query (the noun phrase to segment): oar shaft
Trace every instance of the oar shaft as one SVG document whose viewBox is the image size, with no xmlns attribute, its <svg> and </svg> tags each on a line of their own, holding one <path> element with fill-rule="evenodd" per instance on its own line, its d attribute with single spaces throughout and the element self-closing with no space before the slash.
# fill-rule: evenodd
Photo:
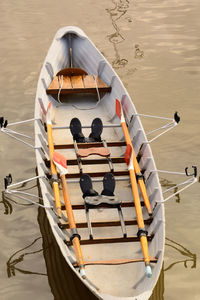
<svg viewBox="0 0 200 300">
<path fill-rule="evenodd" d="M 135 173 L 133 169 L 130 169 L 129 171 L 131 182 L 133 197 L 135 205 L 136 214 L 137 222 L 139 230 L 141 230 L 145 231 L 144 219 L 143 218 L 142 209 L 139 195 Z M 150 265 L 150 258 L 148 248 L 148 244 L 146 235 L 141 235 L 140 237 L 140 241 L 144 258 L 145 263 L 146 265 Z"/>
<path fill-rule="evenodd" d="M 67 214 L 69 226 L 70 229 L 76 229 L 76 225 L 74 217 L 73 211 L 69 194 L 68 187 L 66 181 L 65 175 L 64 174 L 60 176 L 61 180 L 62 187 L 64 200 Z M 74 237 L 72 243 L 73 241 L 73 244 L 76 256 L 77 262 L 79 266 L 79 267 L 83 268 L 84 264 L 83 256 L 82 253 L 80 245 L 80 242 L 78 237 Z"/>
<path fill-rule="evenodd" d="M 134 149 L 132 145 L 132 143 L 129 132 L 125 122 L 122 122 L 121 124 L 125 139 L 126 143 L 131 145 L 132 149 L 132 153 L 134 169 L 136 174 L 141 174 L 141 171 L 136 157 Z M 144 200 L 145 205 L 150 216 L 151 214 L 152 216 L 152 211 L 149 199 L 147 193 L 145 185 L 142 177 L 138 179 L 138 183 L 142 196 Z"/>
<path fill-rule="evenodd" d="M 144 228 L 144 223 L 142 211 L 140 199 L 138 190 L 136 178 L 134 170 L 129 170 L 129 171 L 131 182 L 133 197 L 135 204 L 136 216 L 139 229 L 140 228 Z"/>
<path fill-rule="evenodd" d="M 57 178 L 57 172 L 56 167 L 53 161 L 54 146 L 53 141 L 52 126 L 51 124 L 47 124 L 47 134 L 48 138 L 49 150 L 50 164 L 51 172 L 52 176 L 56 176 Z M 53 188 L 55 203 L 58 216 L 61 217 L 61 204 L 59 188 L 58 182 L 54 181 L 53 184 Z"/>
<path fill-rule="evenodd" d="M 148 277 L 151 277 L 150 258 L 148 248 L 147 235 L 146 237 L 144 222 L 139 194 L 136 176 L 136 174 L 140 174 L 140 170 L 135 154 L 132 144 L 132 142 L 125 122 L 121 122 L 122 128 L 123 130 L 126 143 L 131 145 L 132 149 L 133 168 L 130 168 L 129 171 L 131 182 L 133 197 L 135 204 L 136 215 L 138 227 L 140 234 L 139 236 L 142 250 L 145 263 L 146 267 L 146 272 Z M 141 191 L 141 192 L 144 197 L 145 195 L 143 189 Z M 147 205 L 148 203 L 150 201 L 147 201 Z M 141 188 L 146 188 L 144 187 L 140 186 L 142 187 Z M 141 180 L 138 181 L 141 182 Z"/>
</svg>

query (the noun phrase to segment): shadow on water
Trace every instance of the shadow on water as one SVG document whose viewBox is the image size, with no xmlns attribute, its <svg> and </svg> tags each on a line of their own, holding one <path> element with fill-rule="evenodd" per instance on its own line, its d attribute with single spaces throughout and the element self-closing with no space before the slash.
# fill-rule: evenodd
<svg viewBox="0 0 200 300">
<path fill-rule="evenodd" d="M 171 182 L 173 181 L 171 181 L 167 179 L 161 178 L 160 180 L 161 186 L 167 189 L 170 188 L 174 187 L 173 191 L 174 195 L 178 190 L 178 187 L 175 186 L 178 184 Z M 177 194 L 173 197 L 175 197 L 177 203 L 180 203 L 181 197 L 180 199 L 180 194 Z"/>
<path fill-rule="evenodd" d="M 121 58 L 119 53 L 118 44 L 123 42 L 125 39 L 121 32 L 120 28 L 118 24 L 119 20 L 126 14 L 129 8 L 129 1 L 127 0 L 120 0 L 116 1 L 112 0 L 112 2 L 114 5 L 114 7 L 106 10 L 111 20 L 114 31 L 113 33 L 108 35 L 108 40 L 112 43 L 114 50 L 115 55 L 115 59 L 112 62 L 112 66 L 115 68 L 120 68 L 125 67 L 128 62 L 128 60 L 124 58 Z M 131 20 L 129 17 L 128 22 L 131 22 Z"/>
<path fill-rule="evenodd" d="M 29 270 L 25 270 L 16 266 L 19 263 L 23 261 L 24 261 L 25 257 L 29 255 L 33 255 L 39 253 L 43 251 L 43 252 L 45 251 L 44 249 L 40 249 L 35 251 L 25 252 L 23 251 L 27 250 L 37 243 L 37 241 L 41 239 L 41 237 L 37 237 L 32 243 L 25 247 L 17 251 L 13 254 L 11 256 L 7 262 L 7 274 L 9 278 L 16 275 L 16 271 L 20 272 L 24 274 L 28 274 L 41 275 L 47 276 L 48 275 L 43 273 L 30 271 Z"/>
<path fill-rule="evenodd" d="M 193 253 L 186 248 L 182 245 L 181 244 L 174 241 L 168 238 L 166 238 L 166 242 L 165 245 L 174 249 L 179 252 L 179 253 L 185 257 L 188 257 L 185 259 L 179 260 L 170 264 L 169 266 L 164 269 L 164 271 L 167 271 L 171 269 L 177 264 L 183 263 L 183 264 L 185 268 L 189 267 L 187 265 L 188 262 L 192 262 L 191 268 L 196 268 L 197 255 Z"/>
<path fill-rule="evenodd" d="M 4 207 L 4 214 L 9 215 L 13 213 L 13 207 L 12 203 L 13 203 L 20 206 L 32 206 L 35 204 L 29 203 L 22 203 L 17 201 L 12 198 L 20 198 L 19 196 L 15 194 L 13 197 L 9 195 L 3 191 L 2 192 L 2 201 L 1 199 L 0 204 L 2 203 Z M 25 188 L 27 184 L 28 183 L 23 183 L 21 186 L 16 188 L 16 190 L 23 192 L 28 191 L 30 191 L 36 187 L 38 186 L 36 185 L 34 185 L 30 187 Z"/>
</svg>

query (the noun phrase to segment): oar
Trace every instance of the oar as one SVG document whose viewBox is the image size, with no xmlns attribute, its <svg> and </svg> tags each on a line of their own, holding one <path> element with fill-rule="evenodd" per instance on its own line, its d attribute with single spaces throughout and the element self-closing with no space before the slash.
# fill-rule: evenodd
<svg viewBox="0 0 200 300">
<path fill-rule="evenodd" d="M 149 278 L 152 276 L 152 272 L 150 264 L 150 260 L 148 248 L 147 237 L 147 231 L 146 233 L 143 217 L 141 205 L 138 188 L 135 172 L 134 167 L 134 152 L 130 137 L 124 118 L 123 113 L 120 102 L 116 99 L 116 112 L 117 114 L 120 118 L 122 127 L 126 141 L 127 145 L 125 156 L 125 159 L 128 166 L 131 181 L 132 191 L 134 201 L 135 205 L 136 215 L 138 227 L 138 234 L 137 234 L 140 240 L 141 245 L 145 263 L 146 269 L 146 273 Z"/>
<path fill-rule="evenodd" d="M 132 148 L 132 150 L 133 164 L 136 176 L 141 193 L 146 207 L 149 215 L 151 216 L 152 215 L 152 211 L 149 199 L 147 193 L 142 174 L 137 160 L 129 133 L 124 117 L 123 112 L 120 101 L 117 98 L 116 101 L 116 113 L 118 117 L 119 117 L 121 121 L 121 125 L 124 133 L 125 140 L 127 145 L 130 144 Z"/>
<path fill-rule="evenodd" d="M 51 106 L 51 102 L 50 102 L 47 109 L 46 116 L 47 131 L 49 148 L 49 152 L 50 164 L 51 172 L 53 183 L 53 188 L 55 203 L 58 217 L 61 218 L 62 211 L 61 210 L 60 192 L 59 191 L 58 179 L 56 167 L 53 161 L 54 146 L 53 142 L 52 125 L 50 112 Z"/>
<path fill-rule="evenodd" d="M 77 261 L 77 263 L 80 269 L 80 273 L 83 278 L 86 278 L 86 273 L 85 273 L 83 257 L 80 245 L 80 240 L 79 242 L 80 237 L 77 231 L 76 225 L 75 221 L 72 207 L 67 185 L 66 180 L 65 174 L 68 172 L 67 167 L 66 159 L 60 154 L 56 152 L 54 152 L 53 156 L 53 160 L 60 174 L 60 176 L 62 187 L 64 200 L 70 229 L 72 234 L 70 240 L 72 241 L 74 248 Z"/>
</svg>

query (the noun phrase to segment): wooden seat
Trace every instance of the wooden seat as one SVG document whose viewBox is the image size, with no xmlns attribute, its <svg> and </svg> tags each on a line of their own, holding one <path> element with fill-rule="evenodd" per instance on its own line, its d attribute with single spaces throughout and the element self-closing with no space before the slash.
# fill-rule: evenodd
<svg viewBox="0 0 200 300">
<path fill-rule="evenodd" d="M 110 154 L 110 150 L 107 148 L 89 148 L 87 149 L 79 149 L 78 152 L 78 156 L 81 157 L 88 157 L 90 155 L 98 155 L 104 157 L 108 157 Z"/>
<path fill-rule="evenodd" d="M 93 75 L 88 75 L 84 70 L 77 68 L 68 68 L 60 71 L 57 74 L 46 91 L 48 95 L 54 95 L 58 94 L 59 90 L 61 89 L 60 93 L 63 94 L 67 94 L 88 93 L 97 93 L 97 86 L 100 93 L 111 92 L 111 87 L 102 81 L 100 77 Z"/>
</svg>

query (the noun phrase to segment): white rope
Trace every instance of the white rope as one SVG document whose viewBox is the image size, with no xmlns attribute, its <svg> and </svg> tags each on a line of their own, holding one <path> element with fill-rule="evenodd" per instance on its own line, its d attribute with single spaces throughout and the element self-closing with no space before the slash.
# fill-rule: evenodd
<svg viewBox="0 0 200 300">
<path fill-rule="evenodd" d="M 63 75 L 59 76 L 58 77 L 59 89 L 57 99 L 59 103 L 63 103 L 60 101 L 60 95 L 63 85 Z M 61 78 L 61 86 L 60 83 L 60 76 Z"/>
<path fill-rule="evenodd" d="M 97 79 L 97 75 L 93 75 L 93 77 L 94 79 L 97 92 L 98 99 L 97 103 L 93 106 L 92 107 L 84 108 L 79 107 L 76 105 L 72 105 L 73 107 L 79 110 L 91 110 L 96 108 L 100 102 L 101 98 L 100 100 L 99 88 L 98 90 Z"/>
<path fill-rule="evenodd" d="M 20 199 L 28 201 L 28 202 L 43 208 L 49 209 L 53 209 L 53 206 L 46 206 L 36 202 L 30 199 L 28 199 L 22 196 L 16 194 L 22 194 L 27 195 L 33 197 L 35 197 L 39 199 L 43 199 L 42 198 L 35 195 L 23 192 L 22 191 L 12 190 L 7 189 L 5 192 L 8 194 L 15 194 L 16 197 Z"/>
<path fill-rule="evenodd" d="M 183 183 L 173 187 L 167 190 L 168 192 L 170 189 L 174 189 L 179 186 L 184 184 L 189 183 L 189 184 L 180 190 L 176 192 L 172 195 L 161 201 L 155 201 L 158 203 L 163 203 L 167 201 L 176 195 L 180 193 L 191 186 L 192 185 L 197 182 L 197 178 L 196 177 L 194 178 L 191 180 L 191 179 Z"/>
</svg>

